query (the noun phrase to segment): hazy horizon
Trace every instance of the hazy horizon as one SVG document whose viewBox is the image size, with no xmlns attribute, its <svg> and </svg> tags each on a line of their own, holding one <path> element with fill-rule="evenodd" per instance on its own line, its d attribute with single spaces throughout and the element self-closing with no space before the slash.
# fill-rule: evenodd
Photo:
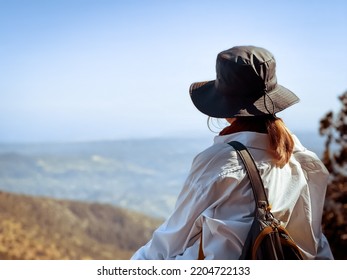
<svg viewBox="0 0 347 280">
<path fill-rule="evenodd" d="M 24 139 L 12 140 L 0 140 L 0 144 L 34 144 L 65 144 L 82 143 L 105 142 L 129 141 L 154 140 L 159 140 L 192 139 L 201 139 L 207 141 L 213 142 L 214 137 L 219 134 L 210 131 L 206 130 L 208 131 L 189 134 L 187 133 L 174 133 L 171 135 L 146 135 L 126 136 L 122 137 L 106 138 L 74 139 L 53 139 L 43 140 L 45 139 L 37 140 Z M 304 135 L 316 136 L 316 139 L 323 139 L 326 137 L 320 135 L 318 130 L 292 130 L 292 133 L 297 136 L 301 140 Z"/>
</svg>

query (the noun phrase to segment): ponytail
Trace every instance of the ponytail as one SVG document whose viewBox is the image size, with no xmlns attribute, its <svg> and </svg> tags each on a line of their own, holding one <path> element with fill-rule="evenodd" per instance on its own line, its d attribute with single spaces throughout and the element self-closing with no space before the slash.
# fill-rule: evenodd
<svg viewBox="0 0 347 280">
<path fill-rule="evenodd" d="M 243 131 L 252 131 L 262 133 L 267 133 L 269 137 L 270 149 L 273 155 L 274 161 L 277 166 L 281 168 L 287 163 L 288 163 L 293 151 L 294 147 L 294 141 L 292 136 L 290 132 L 285 125 L 282 119 L 276 117 L 271 115 L 268 115 L 260 117 L 237 117 L 233 123 L 229 126 L 223 129 L 220 133 L 220 135 L 223 135 Z"/>
<path fill-rule="evenodd" d="M 270 146 L 272 153 L 273 153 L 276 166 L 280 167 L 282 168 L 289 160 L 293 152 L 294 146 L 294 141 L 292 136 L 290 132 L 285 125 L 281 118 L 274 118 L 266 121 L 267 132 L 269 136 Z"/>
</svg>

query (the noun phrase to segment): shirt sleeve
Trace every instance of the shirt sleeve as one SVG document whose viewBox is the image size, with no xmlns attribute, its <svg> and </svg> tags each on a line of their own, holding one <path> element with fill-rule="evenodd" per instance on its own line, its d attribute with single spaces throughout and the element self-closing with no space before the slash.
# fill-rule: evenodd
<svg viewBox="0 0 347 280">
<path fill-rule="evenodd" d="M 216 204 L 220 203 L 224 196 L 226 189 L 230 189 L 230 178 L 226 181 L 222 175 L 218 173 L 217 169 L 211 166 L 220 166 L 214 162 L 209 164 L 203 159 L 199 157 L 193 161 L 191 170 L 179 195 L 178 196 L 174 210 L 170 217 L 154 232 L 151 240 L 146 245 L 142 247 L 132 256 L 131 260 L 142 259 L 164 260 L 174 259 L 183 254 L 187 248 L 193 246 L 200 237 L 203 217 L 202 213 L 208 209 L 215 207 Z M 196 250 L 196 258 L 198 255 L 198 250 Z M 234 183 L 237 184 L 236 180 L 233 179 Z"/>
<path fill-rule="evenodd" d="M 316 259 L 334 259 L 328 242 L 325 236 L 322 231 L 322 218 L 324 207 L 324 203 L 326 194 L 326 190 L 328 182 L 328 172 L 322 162 L 318 161 L 314 163 L 317 167 L 315 172 L 310 172 L 308 176 L 309 176 L 311 184 L 310 185 L 311 206 L 312 210 L 312 228 L 313 232 L 316 242 Z"/>
<path fill-rule="evenodd" d="M 301 166 L 304 172 L 308 185 L 308 202 L 310 211 L 306 211 L 311 214 L 307 219 L 310 223 L 310 227 L 313 241 L 312 244 L 310 242 L 306 242 L 306 253 L 309 259 L 334 259 L 328 242 L 322 231 L 322 218 L 327 185 L 329 174 L 325 166 L 316 155 L 311 152 L 307 151 L 305 154 L 299 154 L 295 157 L 301 162 Z M 309 236 L 305 236 L 304 240 L 309 240 Z"/>
<path fill-rule="evenodd" d="M 196 185 L 192 186 L 188 176 L 188 178 L 177 199 L 174 211 L 168 219 L 154 232 L 151 240 L 146 245 L 142 247 L 133 255 L 131 259 L 153 259 L 157 260 L 170 259 L 175 259 L 176 256 L 182 254 L 186 248 L 192 245 L 199 238 L 201 230 L 201 221 L 200 217 L 202 212 L 208 207 L 209 201 L 205 191 L 206 187 Z"/>
</svg>

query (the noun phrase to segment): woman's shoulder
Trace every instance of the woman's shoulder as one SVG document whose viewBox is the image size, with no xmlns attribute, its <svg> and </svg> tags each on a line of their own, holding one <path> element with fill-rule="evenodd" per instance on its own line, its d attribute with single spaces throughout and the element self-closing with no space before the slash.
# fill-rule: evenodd
<svg viewBox="0 0 347 280">
<path fill-rule="evenodd" d="M 218 143 L 207 148 L 198 154 L 194 159 L 189 173 L 186 179 L 185 185 L 187 188 L 194 189 L 202 195 L 202 193 L 209 193 L 213 190 L 216 191 L 216 187 L 219 191 L 214 194 L 217 194 L 225 188 L 221 187 L 227 185 L 231 187 L 230 179 L 233 178 L 237 183 L 246 175 L 243 170 L 243 166 L 236 153 L 228 143 Z"/>
<path fill-rule="evenodd" d="M 222 171 L 233 169 L 238 169 L 242 167 L 241 162 L 237 155 L 235 151 L 231 146 L 226 143 L 214 143 L 213 145 L 207 148 L 201 152 L 194 158 L 193 163 L 193 167 L 200 169 L 198 170 L 203 170 L 216 173 L 217 174 L 221 174 Z"/>
<path fill-rule="evenodd" d="M 302 167 L 303 168 L 307 171 L 320 171 L 324 173 L 328 173 L 328 172 L 324 164 L 321 160 L 317 155 L 317 154 L 310 150 L 305 147 L 296 136 L 293 136 L 294 142 L 295 144 L 293 154 L 293 158 L 298 162 L 299 162 Z"/>
</svg>

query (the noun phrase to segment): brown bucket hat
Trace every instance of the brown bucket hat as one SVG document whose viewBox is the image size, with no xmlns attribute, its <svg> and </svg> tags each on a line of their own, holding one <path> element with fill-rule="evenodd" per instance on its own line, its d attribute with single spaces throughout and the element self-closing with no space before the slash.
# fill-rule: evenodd
<svg viewBox="0 0 347 280">
<path fill-rule="evenodd" d="M 299 98 L 291 91 L 277 83 L 276 72 L 276 64 L 274 56 L 267 50 L 263 48 L 252 46 L 237 46 L 219 53 L 217 57 L 216 66 L 216 80 L 194 83 L 190 87 L 190 96 L 195 106 L 203 113 L 209 116 L 219 118 L 226 118 L 248 116 L 259 116 L 263 115 L 274 114 L 298 102 Z"/>
</svg>

